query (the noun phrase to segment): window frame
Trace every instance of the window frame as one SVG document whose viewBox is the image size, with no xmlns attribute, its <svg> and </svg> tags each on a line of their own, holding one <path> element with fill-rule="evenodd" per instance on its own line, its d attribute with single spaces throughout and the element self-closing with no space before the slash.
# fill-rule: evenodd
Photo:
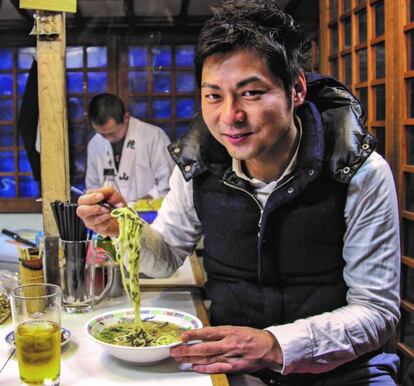
<svg viewBox="0 0 414 386">
<path fill-rule="evenodd" d="M 0 176 L 14 176 L 16 179 L 16 195 L 18 195 L 20 190 L 20 185 L 19 183 L 20 177 L 31 176 L 32 172 L 20 172 L 18 166 L 18 153 L 20 150 L 24 150 L 24 147 L 19 145 L 19 140 L 17 130 L 18 113 L 17 106 L 17 101 L 19 98 L 17 88 L 17 74 L 27 72 L 31 69 L 19 70 L 16 65 L 18 48 L 35 47 L 35 44 L 33 38 L 17 34 L 12 36 L 6 37 L 4 32 L 0 41 L 0 48 L 12 49 L 13 53 L 13 67 L 12 71 L 14 80 L 13 89 L 14 90 L 12 98 L 13 104 L 13 121 L 1 121 L 2 124 L 9 124 L 14 127 L 14 142 L 13 146 L 1 146 L 1 151 L 12 150 L 14 153 L 15 172 L 0 172 Z M 21 212 L 36 213 L 41 212 L 41 202 L 39 198 L 38 199 L 31 197 L 12 197 L 8 198 L 4 197 L 0 197 L 0 213 L 23 213 Z M 0 73 L 5 73 L 10 72 L 9 70 L 0 70 Z M 0 97 L 2 99 L 11 99 L 8 97 Z M 39 187 L 39 193 L 41 188 Z"/>
<path fill-rule="evenodd" d="M 68 33 L 66 47 L 87 46 L 107 46 L 107 76 L 108 83 L 107 92 L 119 95 L 128 107 L 128 80 L 125 69 L 128 64 L 128 45 L 153 44 L 154 27 L 161 35 L 161 39 L 157 44 L 174 46 L 181 45 L 195 45 L 200 27 L 189 27 L 184 31 L 178 27 L 166 28 L 152 26 L 151 28 L 138 28 L 132 33 L 123 28 L 112 31 L 110 35 L 100 30 L 87 30 L 81 33 Z M 6 198 L 0 197 L 0 213 L 36 213 L 41 212 L 41 200 L 37 201 L 33 198 Z M 0 37 L 0 48 L 17 48 L 22 47 L 35 46 L 35 38 L 18 33 L 12 36 L 5 33 Z M 172 89 L 170 94 L 156 94 L 165 97 L 194 97 L 194 112 L 198 111 L 200 103 L 200 94 L 196 84 L 194 93 L 179 93 Z M 84 126 L 86 131 L 91 133 L 87 115 L 87 110 L 89 99 L 94 93 L 85 92 L 77 96 L 83 99 L 84 118 L 77 123 Z M 172 116 L 168 120 L 172 122 L 172 135 L 174 140 L 176 133 L 176 126 L 181 123 L 189 123 L 191 119 L 182 119 L 176 120 L 175 109 L 172 105 Z M 86 161 L 87 141 L 81 145 L 75 146 L 69 144 L 72 152 L 84 152 Z M 14 109 L 15 145 L 17 145 L 17 108 L 15 102 Z M 174 86 L 176 71 L 193 71 L 193 67 L 176 68 L 172 71 L 173 77 L 172 82 Z M 66 72 L 79 71 L 88 72 L 84 62 L 82 69 L 67 69 Z M 143 119 L 147 122 L 159 125 L 160 120 Z M 16 95 L 12 98 L 17 98 L 17 87 L 15 83 Z M 70 158 L 71 169 L 73 165 L 72 156 Z M 31 175 L 31 173 L 20 173 L 20 175 Z M 67 97 L 76 94 L 68 93 Z M 68 130 L 70 130 L 70 122 L 68 122 Z M 16 84 L 18 78 L 14 78 Z M 74 177 L 71 170 L 71 178 Z"/>
</svg>

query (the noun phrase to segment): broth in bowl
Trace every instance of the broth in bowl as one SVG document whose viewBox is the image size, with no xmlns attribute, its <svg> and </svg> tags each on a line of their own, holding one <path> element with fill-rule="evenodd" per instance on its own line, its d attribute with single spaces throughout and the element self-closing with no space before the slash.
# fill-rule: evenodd
<svg viewBox="0 0 414 386">
<path fill-rule="evenodd" d="M 103 350 L 120 359 L 131 362 L 137 363 L 143 365 L 155 363 L 169 357 L 171 347 L 181 344 L 180 335 L 182 331 L 201 328 L 203 327 L 202 322 L 195 316 L 189 313 L 182 311 L 173 309 L 154 307 L 140 307 L 140 317 L 143 323 L 156 323 L 156 328 L 161 334 L 159 338 L 158 345 L 147 345 L 133 346 L 128 341 L 126 345 L 122 342 L 127 335 L 133 330 L 134 322 L 134 309 L 130 308 L 106 312 L 91 319 L 85 326 L 85 330 L 87 337 L 101 346 Z M 178 338 L 172 342 L 161 337 L 170 333 Z M 115 341 L 116 333 L 110 329 L 119 327 L 120 342 Z M 169 328 L 178 328 L 177 332 L 171 333 Z M 107 340 L 101 340 L 100 337 L 105 336 Z M 149 331 L 146 326 L 146 337 Z M 126 331 L 121 331 L 127 326 Z"/>
<path fill-rule="evenodd" d="M 135 333 L 134 324 L 134 320 L 127 320 L 127 321 L 115 324 L 105 328 L 97 334 L 96 338 L 106 343 L 108 343 L 122 346 L 137 347 L 147 347 L 165 345 L 173 343 L 180 342 L 180 335 L 185 329 L 169 322 L 143 321 L 143 329 Z"/>
</svg>

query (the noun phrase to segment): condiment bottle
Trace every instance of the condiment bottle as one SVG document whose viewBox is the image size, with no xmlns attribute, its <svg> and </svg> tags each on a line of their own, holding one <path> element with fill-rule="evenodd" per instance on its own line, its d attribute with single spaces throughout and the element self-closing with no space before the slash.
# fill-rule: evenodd
<svg viewBox="0 0 414 386">
<path fill-rule="evenodd" d="M 120 192 L 120 190 L 115 177 L 115 172 L 113 168 L 105 168 L 104 171 L 104 177 L 103 186 L 112 186 L 116 191 Z"/>
</svg>

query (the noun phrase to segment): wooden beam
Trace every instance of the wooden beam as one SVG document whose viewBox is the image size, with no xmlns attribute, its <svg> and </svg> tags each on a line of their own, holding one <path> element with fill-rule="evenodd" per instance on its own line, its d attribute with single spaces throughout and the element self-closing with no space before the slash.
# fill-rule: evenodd
<svg viewBox="0 0 414 386">
<path fill-rule="evenodd" d="M 0 198 L 0 203 L 1 213 L 41 213 L 41 202 L 34 202 L 33 198 Z"/>
<path fill-rule="evenodd" d="M 411 268 L 414 268 L 414 258 L 413 258 L 406 256 L 402 256 L 401 260 L 403 265 L 405 265 Z"/>
<path fill-rule="evenodd" d="M 322 74 L 330 74 L 329 67 L 329 63 L 328 59 L 329 55 L 329 37 L 328 39 L 329 31 L 329 5 L 328 0 L 320 0 L 320 25 L 319 48 L 319 59 L 320 63 L 319 70 Z"/>
<path fill-rule="evenodd" d="M 181 5 L 180 11 L 178 17 L 178 18 L 182 20 L 187 18 L 188 16 L 188 12 L 190 1 L 191 0 L 182 0 Z"/>
<path fill-rule="evenodd" d="M 414 305 L 411 301 L 403 299 L 401 301 L 401 308 L 408 312 L 413 313 L 414 311 Z"/>
<path fill-rule="evenodd" d="M 386 52 L 385 56 L 386 64 L 386 144 L 386 157 L 389 162 L 393 172 L 397 187 L 400 188 L 401 193 L 404 192 L 404 177 L 401 171 L 401 161 L 403 157 L 402 151 L 405 147 L 403 134 L 404 130 L 403 119 L 406 113 L 406 101 L 404 97 L 404 93 L 405 82 L 403 77 L 404 71 L 408 62 L 403 30 L 400 26 L 406 22 L 404 11 L 401 2 L 397 1 L 395 2 L 384 2 L 385 6 L 385 18 Z M 405 193 L 399 195 L 399 207 L 404 208 Z"/>
<path fill-rule="evenodd" d="M 135 16 L 134 5 L 133 0 L 124 0 L 124 11 L 126 15 L 128 20 L 129 28 L 132 29 L 134 24 Z"/>
<path fill-rule="evenodd" d="M 397 349 L 402 352 L 406 357 L 407 355 L 410 359 L 414 359 L 414 350 L 406 344 L 401 342 L 400 341 L 397 345 Z"/>
<path fill-rule="evenodd" d="M 41 173 L 42 177 L 41 184 L 43 204 L 43 213 L 44 231 L 46 236 L 57 235 L 57 231 L 49 203 L 57 199 L 62 200 L 69 200 L 69 171 L 68 148 L 68 136 L 66 98 L 65 57 L 66 41 L 64 13 L 48 13 L 43 16 L 43 22 L 56 25 L 57 37 L 53 40 L 47 40 L 38 35 L 37 44 L 38 74 L 40 135 L 41 143 Z M 38 23 L 37 30 L 41 30 Z"/>
<path fill-rule="evenodd" d="M 84 24 L 84 20 L 81 9 L 80 5 L 78 2 L 76 12 L 74 15 L 74 23 L 79 30 L 81 30 L 85 27 Z"/>
</svg>

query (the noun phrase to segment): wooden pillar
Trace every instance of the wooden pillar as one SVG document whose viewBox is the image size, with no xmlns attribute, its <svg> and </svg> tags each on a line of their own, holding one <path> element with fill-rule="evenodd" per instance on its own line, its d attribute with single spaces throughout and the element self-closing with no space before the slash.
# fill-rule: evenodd
<svg viewBox="0 0 414 386">
<path fill-rule="evenodd" d="M 328 25 L 329 15 L 329 7 L 328 0 L 319 0 L 320 18 L 320 27 L 319 34 L 320 32 L 319 41 L 319 58 L 320 62 L 319 67 L 319 72 L 322 74 L 330 74 L 329 67 L 329 63 L 328 59 L 329 55 L 329 44 L 328 33 L 329 29 Z"/>
<path fill-rule="evenodd" d="M 404 73 L 408 62 L 407 51 L 405 48 L 404 33 L 402 26 L 406 25 L 406 6 L 403 1 L 397 1 L 393 2 L 385 2 L 385 22 L 386 44 L 386 117 L 387 136 L 386 139 L 387 146 L 386 151 L 386 157 L 392 168 L 397 185 L 403 189 L 404 183 L 402 176 L 401 164 L 402 150 L 405 150 L 404 137 L 403 133 L 404 129 L 404 117 L 407 116 L 405 98 L 405 86 Z M 403 195 L 400 193 L 400 207 L 403 208 L 404 204 L 401 200 Z"/>
<path fill-rule="evenodd" d="M 68 132 L 66 98 L 65 61 L 66 40 L 65 31 L 65 15 L 61 12 L 47 12 L 37 11 L 36 25 L 37 31 L 38 86 L 39 94 L 39 117 L 40 127 L 41 175 L 42 207 L 45 236 L 57 235 L 57 230 L 50 207 L 50 202 L 57 199 L 62 200 L 69 200 L 69 168 L 68 145 Z"/>
</svg>

